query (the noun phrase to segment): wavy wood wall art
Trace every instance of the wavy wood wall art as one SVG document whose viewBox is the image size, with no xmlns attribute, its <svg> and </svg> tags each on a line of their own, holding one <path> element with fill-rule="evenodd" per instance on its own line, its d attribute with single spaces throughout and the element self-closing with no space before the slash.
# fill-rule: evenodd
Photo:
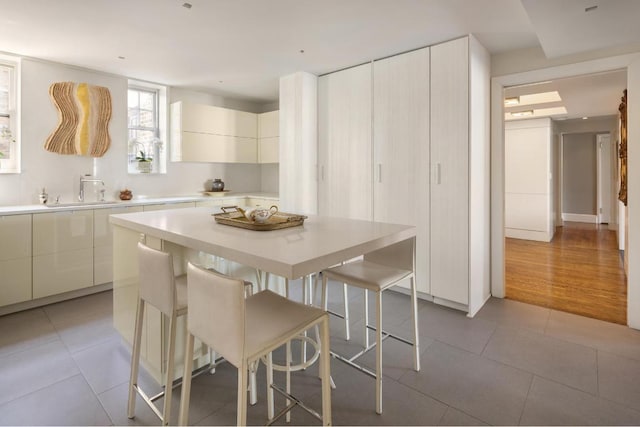
<svg viewBox="0 0 640 427">
<path fill-rule="evenodd" d="M 67 154 L 86 155 L 99 158 L 105 154 L 111 143 L 108 127 L 112 112 L 111 96 L 108 88 L 90 85 L 86 83 L 58 82 L 51 85 L 49 89 L 49 94 L 58 112 L 58 124 L 55 130 L 50 134 L 45 143 L 45 150 L 61 154 Z"/>
</svg>

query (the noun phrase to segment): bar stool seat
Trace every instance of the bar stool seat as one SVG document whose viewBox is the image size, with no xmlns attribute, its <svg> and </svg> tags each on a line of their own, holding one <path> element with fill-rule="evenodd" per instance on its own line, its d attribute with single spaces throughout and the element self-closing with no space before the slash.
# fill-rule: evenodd
<svg viewBox="0 0 640 427">
<path fill-rule="evenodd" d="M 382 291 L 393 286 L 398 282 L 411 276 L 413 272 L 409 270 L 405 270 L 366 261 L 360 261 L 349 263 L 326 270 L 322 273 L 330 276 L 338 281 L 343 281 L 349 285 L 358 287 L 377 292 Z"/>
</svg>

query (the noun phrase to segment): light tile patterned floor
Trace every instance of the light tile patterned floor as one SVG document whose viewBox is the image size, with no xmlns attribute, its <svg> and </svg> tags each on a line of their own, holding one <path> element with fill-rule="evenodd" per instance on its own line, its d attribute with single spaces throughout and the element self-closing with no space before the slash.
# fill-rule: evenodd
<svg viewBox="0 0 640 427">
<path fill-rule="evenodd" d="M 375 380 L 332 359 L 332 374 L 337 386 L 332 395 L 334 425 L 640 425 L 640 332 L 625 327 L 507 300 L 491 299 L 475 318 L 469 319 L 462 313 L 426 302 L 419 303 L 422 371 L 412 371 L 411 349 L 388 339 L 384 345 L 384 414 L 376 415 L 374 409 Z M 140 399 L 137 404 L 136 417 L 130 421 L 126 416 L 127 385 L 131 352 L 111 326 L 112 292 L 106 292 L 0 318 L 0 425 L 158 425 L 159 421 Z M 214 375 L 201 375 L 193 381 L 190 423 L 201 425 L 235 425 L 236 370 L 227 364 L 221 366 Z M 352 289 L 350 293 L 352 340 L 345 343 L 342 321 L 332 318 L 332 348 L 341 352 L 356 352 L 362 340 L 362 291 Z M 411 323 L 408 296 L 390 292 L 384 295 L 385 328 L 411 336 Z M 316 367 L 293 375 L 293 391 L 313 407 L 320 408 L 320 388 Z M 266 420 L 264 368 L 259 373 L 259 403 L 248 410 L 248 424 L 264 424 Z M 331 284 L 330 305 L 335 311 L 342 311 L 341 287 Z M 300 410 L 293 410 L 292 424 L 319 424 Z M 177 420 L 180 392 L 177 388 L 172 406 L 174 424 Z M 141 382 L 153 391 L 161 388 L 146 374 Z M 374 357 L 372 353 L 361 360 L 373 368 Z"/>
</svg>

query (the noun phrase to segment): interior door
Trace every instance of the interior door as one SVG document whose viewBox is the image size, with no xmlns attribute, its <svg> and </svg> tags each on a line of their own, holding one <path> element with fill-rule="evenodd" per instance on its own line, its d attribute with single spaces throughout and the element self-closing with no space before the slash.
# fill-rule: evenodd
<svg viewBox="0 0 640 427">
<path fill-rule="evenodd" d="M 611 221 L 612 189 L 612 165 L 610 134 L 599 134 L 596 139 L 597 145 L 597 158 L 598 162 L 597 169 L 598 182 L 597 186 L 598 220 L 599 223 L 608 223 Z"/>
</svg>

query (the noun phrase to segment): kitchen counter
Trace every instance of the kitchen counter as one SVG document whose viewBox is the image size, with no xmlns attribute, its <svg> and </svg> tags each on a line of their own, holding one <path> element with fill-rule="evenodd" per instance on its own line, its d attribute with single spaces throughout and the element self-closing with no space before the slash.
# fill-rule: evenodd
<svg viewBox="0 0 640 427">
<path fill-rule="evenodd" d="M 165 204 L 214 200 L 225 200 L 241 198 L 252 198 L 271 199 L 278 202 L 278 195 L 273 193 L 251 192 L 236 193 L 230 192 L 223 196 L 195 195 L 150 197 L 144 196 L 140 196 L 128 201 L 106 201 L 105 203 L 97 202 L 86 202 L 83 204 L 74 204 L 70 206 L 63 206 L 37 204 L 29 205 L 0 206 L 0 215 L 12 215 L 64 211 L 70 211 L 90 209 L 98 209 L 120 207 L 143 205 Z"/>
</svg>

